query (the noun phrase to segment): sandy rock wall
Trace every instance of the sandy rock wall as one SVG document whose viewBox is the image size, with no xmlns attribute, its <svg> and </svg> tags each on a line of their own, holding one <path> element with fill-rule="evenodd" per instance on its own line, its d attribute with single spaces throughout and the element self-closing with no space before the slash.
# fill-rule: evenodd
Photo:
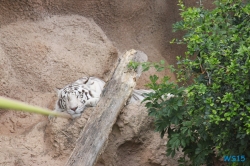
<svg viewBox="0 0 250 166">
<path fill-rule="evenodd" d="M 109 73 L 118 56 L 118 52 L 99 27 L 92 21 L 80 16 L 67 16 L 63 17 L 55 16 L 44 21 L 32 22 L 18 22 L 3 26 L 0 30 L 0 78 L 0 95 L 9 97 L 34 104 L 53 109 L 54 105 L 52 100 L 48 100 L 55 98 L 56 87 L 60 88 L 75 80 L 84 76 L 96 76 L 105 80 Z M 0 130 L 6 130 L 6 127 L 0 127 Z M 5 118 L 3 124 L 9 123 L 5 121 L 9 118 Z M 22 115 L 20 115 L 17 119 L 22 119 Z M 21 120 L 19 125 L 23 124 Z M 10 119 L 14 119 L 11 115 Z"/>
<path fill-rule="evenodd" d="M 175 56 L 183 53 L 183 47 L 176 45 L 170 45 L 170 41 L 175 37 L 177 37 L 181 34 L 172 34 L 172 23 L 176 22 L 179 19 L 178 12 L 177 2 L 173 1 L 159 0 L 155 1 L 149 0 L 135 0 L 137 1 L 129 0 L 124 1 L 118 0 L 97 0 L 99 1 L 87 0 L 83 1 L 77 0 L 68 1 L 60 0 L 41 0 L 19 1 L 14 1 L 2 0 L 0 3 L 0 25 L 3 25 L 22 20 L 38 20 L 55 15 L 81 15 L 93 19 L 103 30 L 108 37 L 119 50 L 123 52 L 132 48 L 141 50 L 147 54 L 150 61 L 158 61 L 162 59 L 166 59 L 167 64 L 175 64 Z M 152 70 L 142 77 L 148 82 L 148 76 L 155 72 Z M 175 76 L 167 70 L 164 74 L 171 76 L 173 81 L 175 80 Z M 144 83 L 142 82 L 138 82 L 138 87 L 143 87 Z"/>
<path fill-rule="evenodd" d="M 102 28 L 107 36 L 114 42 L 115 46 L 119 48 L 119 50 L 124 51 L 133 48 L 141 50 L 145 52 L 149 56 L 150 60 L 156 60 L 161 59 L 154 55 L 160 55 L 166 59 L 168 63 L 173 64 L 175 63 L 175 56 L 182 54 L 184 50 L 183 47 L 176 45 L 172 45 L 169 43 L 173 38 L 182 35 L 179 33 L 172 33 L 172 24 L 180 19 L 178 10 L 177 1 L 163 0 L 128 0 L 124 1 L 120 0 L 99 0 L 95 1 L 91 0 L 73 0 L 69 1 L 63 0 L 38 0 L 18 1 L 0 0 L 0 25 L 3 25 L 20 20 L 37 20 L 42 19 L 47 16 L 55 15 L 66 15 L 75 14 L 93 18 L 98 25 Z M 198 6 L 199 4 L 197 0 L 184 0 L 184 3 L 189 6 Z M 207 0 L 202 0 L 202 4 L 207 7 L 211 7 L 211 1 Z"/>
<path fill-rule="evenodd" d="M 3 26 L 0 31 L 1 57 L 4 61 L 1 61 L 3 69 L 5 69 L 5 73 L 1 75 L 1 81 L 6 82 L 9 78 L 13 79 L 35 91 L 48 91 L 53 89 L 51 87 L 62 86 L 84 75 L 95 75 L 98 77 L 105 77 L 109 72 L 103 69 L 111 67 L 116 60 L 118 53 L 116 49 L 101 30 L 94 22 L 79 16 L 66 16 L 62 17 L 55 16 L 45 20 L 47 21 L 29 22 L 24 23 L 20 22 L 14 23 L 8 26 Z M 89 69 L 94 67 L 96 70 Z M 58 79 L 61 82 L 58 84 Z"/>
</svg>

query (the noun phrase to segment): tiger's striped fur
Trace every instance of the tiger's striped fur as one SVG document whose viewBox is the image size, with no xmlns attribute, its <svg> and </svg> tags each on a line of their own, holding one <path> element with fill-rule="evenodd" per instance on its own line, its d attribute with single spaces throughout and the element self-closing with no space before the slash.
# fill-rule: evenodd
<svg viewBox="0 0 250 166">
<path fill-rule="evenodd" d="M 56 107 L 55 111 L 62 112 L 66 112 L 70 114 L 73 118 L 81 116 L 86 106 L 87 107 L 91 107 L 96 106 L 96 105 L 100 98 L 100 96 L 104 87 L 105 83 L 105 82 L 97 78 L 93 77 L 84 77 L 66 86 L 62 89 L 58 90 L 58 99 L 56 103 Z"/>
<path fill-rule="evenodd" d="M 72 118 L 75 118 L 81 116 L 81 115 L 84 111 L 86 107 L 95 107 L 98 102 L 100 98 L 102 92 L 105 85 L 105 82 L 98 78 L 94 77 L 84 77 L 80 79 L 71 84 L 70 84 L 59 90 L 58 91 L 58 99 L 56 103 L 56 106 L 55 111 L 60 112 L 66 112 L 72 116 Z M 133 103 L 137 101 L 141 101 L 145 98 L 144 93 L 146 93 L 155 92 L 152 90 L 134 90 L 132 95 L 128 103 Z"/>
</svg>

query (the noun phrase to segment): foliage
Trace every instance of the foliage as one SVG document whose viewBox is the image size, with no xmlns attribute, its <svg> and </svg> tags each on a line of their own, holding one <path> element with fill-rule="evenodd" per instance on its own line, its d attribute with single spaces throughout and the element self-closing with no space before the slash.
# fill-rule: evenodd
<svg viewBox="0 0 250 166">
<path fill-rule="evenodd" d="M 0 97 L 0 109 L 6 109 L 21 110 L 27 112 L 35 113 L 40 114 L 47 115 L 51 115 L 65 117 L 69 117 L 66 115 L 54 112 L 50 110 L 35 106 L 32 106 L 28 104 L 18 101 L 10 99 L 4 97 Z"/>
<path fill-rule="evenodd" d="M 172 43 L 183 44 L 187 45 L 187 50 L 184 56 L 177 57 L 178 65 L 176 72 L 179 84 L 177 85 L 168 81 L 168 77 L 164 77 L 158 84 L 158 76 L 150 76 L 151 83 L 147 85 L 156 92 L 150 93 L 144 101 L 149 112 L 155 119 L 156 130 L 160 132 L 162 137 L 167 131 L 169 139 L 167 143 L 167 154 L 174 156 L 176 151 L 181 149 L 184 153 L 184 157 L 179 160 L 181 164 L 186 165 L 186 157 L 188 157 L 192 165 L 214 165 L 216 160 L 226 155 L 245 155 L 246 161 L 238 164 L 246 165 L 250 165 L 250 77 L 250 3 L 245 3 L 241 0 L 214 0 L 216 7 L 212 10 L 207 10 L 202 7 L 197 8 L 193 7 L 187 7 L 179 0 L 182 20 L 173 25 L 175 30 L 182 30 L 186 32 L 182 39 L 174 39 Z M 168 92 L 176 96 L 167 100 L 163 98 Z M 177 86 L 179 85 L 185 86 L 185 88 Z"/>
<path fill-rule="evenodd" d="M 172 65 L 166 66 L 165 65 L 165 61 L 163 60 L 162 59 L 159 63 L 155 62 L 152 63 L 148 62 L 143 62 L 143 63 L 131 61 L 130 63 L 129 61 L 128 68 L 131 69 L 136 70 L 140 65 L 142 66 L 142 70 L 145 71 L 149 70 L 149 68 L 154 67 L 158 72 L 162 71 L 166 68 L 168 68 L 172 71 L 174 71 L 174 69 Z"/>
</svg>

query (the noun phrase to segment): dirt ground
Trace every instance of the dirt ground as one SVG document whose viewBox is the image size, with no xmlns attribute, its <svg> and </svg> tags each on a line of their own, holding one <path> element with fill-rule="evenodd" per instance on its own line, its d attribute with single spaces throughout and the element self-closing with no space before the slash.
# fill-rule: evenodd
<svg viewBox="0 0 250 166">
<path fill-rule="evenodd" d="M 177 45 L 170 45 L 170 41 L 175 37 L 180 37 L 181 33 L 172 33 L 172 24 L 179 19 L 177 2 L 166 0 L 125 0 L 100 0 L 96 1 L 90 0 L 74 0 L 70 1 L 48 0 L 13 1 L 2 0 L 0 4 L 0 96 L 9 97 L 51 109 L 53 109 L 56 98 L 55 89 L 62 87 L 84 76 L 94 76 L 102 78 L 106 81 L 118 57 L 127 50 L 136 49 L 143 51 L 148 55 L 150 61 L 157 61 L 164 59 L 166 63 L 175 65 L 177 55 L 183 54 L 185 47 Z M 45 166 L 63 165 L 67 160 L 78 136 L 91 113 L 90 108 L 81 118 L 73 122 L 58 118 L 55 123 L 49 123 L 47 117 L 20 112 L 0 110 L 0 165 L 12 166 L 37 165 Z M 176 165 L 179 154 L 173 159 L 165 156 L 165 150 L 166 138 L 161 140 L 159 134 L 154 132 L 153 122 L 143 106 L 135 105 L 124 108 L 116 123 L 110 136 L 109 143 L 105 151 L 98 161 L 97 166 L 121 166 L 125 165 L 138 166 L 153 166 Z M 143 88 L 145 83 L 149 81 L 148 76 L 155 73 L 154 69 L 142 74 L 136 88 Z M 157 75 L 169 75 L 174 82 L 175 77 L 171 72 L 165 71 Z M 196 5 L 195 0 L 190 1 L 186 0 L 187 5 Z"/>
</svg>

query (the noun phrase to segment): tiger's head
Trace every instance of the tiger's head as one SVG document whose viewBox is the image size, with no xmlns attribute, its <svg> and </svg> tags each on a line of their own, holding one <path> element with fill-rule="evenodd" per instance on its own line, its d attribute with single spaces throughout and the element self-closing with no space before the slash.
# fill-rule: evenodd
<svg viewBox="0 0 250 166">
<path fill-rule="evenodd" d="M 59 91 L 58 89 L 58 93 L 57 110 L 58 108 L 60 112 L 66 112 L 72 116 L 73 118 L 81 116 L 85 108 L 85 101 L 86 103 L 85 95 L 83 95 L 79 92 L 81 91 L 76 90 L 68 92 L 65 92 L 65 89 L 60 89 Z"/>
</svg>

